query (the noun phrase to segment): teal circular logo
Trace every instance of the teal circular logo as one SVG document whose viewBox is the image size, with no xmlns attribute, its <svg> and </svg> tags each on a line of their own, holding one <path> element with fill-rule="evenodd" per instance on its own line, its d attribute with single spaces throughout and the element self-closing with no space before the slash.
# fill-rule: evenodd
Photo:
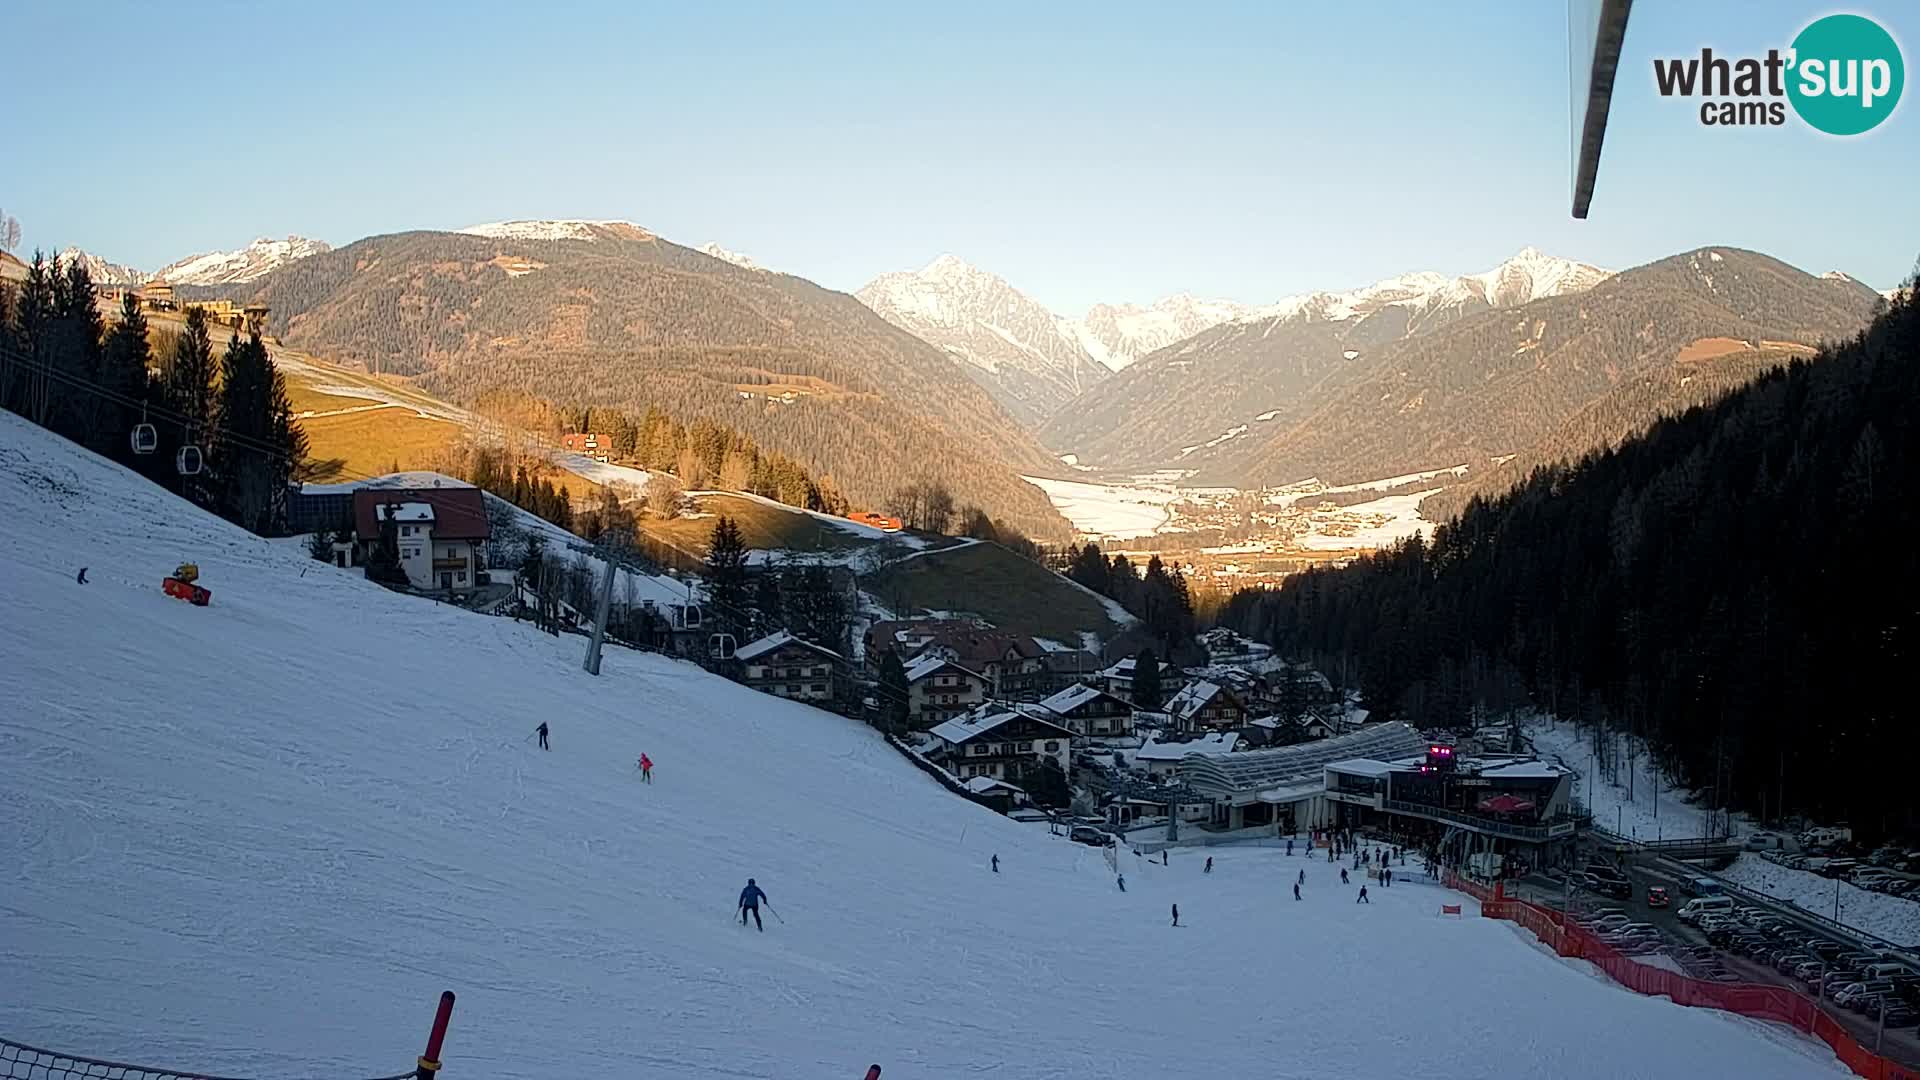
<svg viewBox="0 0 1920 1080">
<path fill-rule="evenodd" d="M 1899 47 L 1890 34 L 1873 20 L 1855 14 L 1837 14 L 1820 18 L 1803 29 L 1793 41 L 1792 69 L 1787 90 L 1793 108 L 1805 122 L 1819 131 L 1838 136 L 1859 135 L 1877 126 L 1894 112 L 1904 86 L 1904 67 Z"/>
</svg>

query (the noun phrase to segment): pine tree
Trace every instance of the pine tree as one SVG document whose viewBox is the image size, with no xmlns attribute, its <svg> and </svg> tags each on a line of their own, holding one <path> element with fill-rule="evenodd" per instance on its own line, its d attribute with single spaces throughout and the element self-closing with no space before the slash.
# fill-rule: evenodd
<svg viewBox="0 0 1920 1080">
<path fill-rule="evenodd" d="M 783 574 L 777 566 L 769 564 L 755 576 L 753 608 L 754 612 L 754 634 L 763 636 L 784 627 L 790 630 L 802 629 L 791 625 L 784 599 Z"/>
<path fill-rule="evenodd" d="M 1159 659 L 1151 648 L 1145 648 L 1136 655 L 1132 693 L 1133 704 L 1140 709 L 1151 711 L 1160 708 L 1164 695 Z"/>
<path fill-rule="evenodd" d="M 214 440 L 218 411 L 215 366 L 205 310 L 195 305 L 187 310 L 184 332 L 175 337 L 173 352 L 167 363 L 163 383 L 163 395 L 168 411 L 181 419 L 162 427 L 168 437 L 162 438 L 159 468 L 172 472 L 172 451 L 184 445 L 210 446 Z M 203 506 L 210 505 L 212 494 L 208 476 L 176 477 L 177 491 Z"/>
<path fill-rule="evenodd" d="M 132 464 L 135 458 L 130 441 L 130 433 L 134 425 L 141 422 L 142 410 L 129 402 L 145 402 L 149 392 L 150 369 L 153 365 L 147 322 L 134 295 L 130 291 L 124 295 L 119 318 L 109 333 L 102 352 L 103 368 L 99 382 L 121 400 L 115 403 L 115 413 L 102 428 L 102 448 L 121 461 Z"/>
<path fill-rule="evenodd" d="M 750 607 L 746 570 L 748 550 L 737 524 L 731 517 L 722 515 L 713 527 L 706 561 L 710 598 L 720 625 L 734 635 L 737 643 L 745 644 L 745 636 L 749 629 Z"/>
<path fill-rule="evenodd" d="M 883 654 L 880 664 L 879 680 L 880 710 L 885 730 L 897 734 L 905 730 L 909 715 L 909 685 L 904 664 L 897 650 L 889 649 Z"/>
<path fill-rule="evenodd" d="M 1083 586 L 1102 595 L 1111 596 L 1110 567 L 1098 544 L 1092 541 L 1073 550 L 1067 576 Z"/>
</svg>

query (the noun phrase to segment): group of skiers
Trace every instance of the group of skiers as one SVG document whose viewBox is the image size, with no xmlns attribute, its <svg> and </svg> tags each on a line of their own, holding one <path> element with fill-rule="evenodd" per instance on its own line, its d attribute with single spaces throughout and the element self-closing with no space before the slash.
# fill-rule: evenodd
<svg viewBox="0 0 1920 1080">
<path fill-rule="evenodd" d="M 543 750 L 550 750 L 549 732 L 549 724 L 543 720 L 537 727 L 530 738 L 537 738 L 537 746 Z M 636 767 L 641 774 L 642 781 L 650 784 L 653 763 L 648 755 L 643 752 L 637 760 Z"/>
<path fill-rule="evenodd" d="M 739 895 L 737 913 L 740 924 L 746 926 L 750 917 L 753 924 L 759 931 L 764 932 L 764 924 L 759 913 L 760 906 L 767 902 L 768 909 L 778 919 L 778 915 L 767 901 L 767 895 L 757 884 L 755 879 L 750 878 Z M 653 763 L 649 755 L 643 752 L 638 759 L 636 765 L 643 781 L 650 784 Z M 542 721 L 531 736 L 537 738 L 539 749 L 550 750 L 549 734 L 550 730 L 547 722 Z M 998 872 L 998 854 L 993 857 L 994 872 Z"/>
</svg>

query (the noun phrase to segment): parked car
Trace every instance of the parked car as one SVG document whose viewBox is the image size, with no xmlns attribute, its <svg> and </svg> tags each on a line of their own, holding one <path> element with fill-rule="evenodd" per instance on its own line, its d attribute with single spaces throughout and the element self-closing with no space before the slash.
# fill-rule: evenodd
<svg viewBox="0 0 1920 1080">
<path fill-rule="evenodd" d="M 1775 971 L 1783 975 L 1791 975 L 1803 964 L 1820 965 L 1820 961 L 1815 957 L 1798 951 L 1784 951 L 1775 958 L 1773 965 Z"/>
<path fill-rule="evenodd" d="M 1589 912 L 1576 918 L 1576 922 L 1582 925 L 1590 925 L 1600 920 L 1613 916 L 1627 917 L 1623 910 L 1616 908 L 1603 908 Z"/>
<path fill-rule="evenodd" d="M 1892 984 L 1883 980 L 1868 980 L 1851 984 L 1835 996 L 1836 1003 L 1856 1011 L 1864 1011 L 1868 1003 L 1868 999 L 1893 992 Z"/>
<path fill-rule="evenodd" d="M 1889 1028 L 1902 1028 L 1911 1027 L 1920 1022 L 1920 1010 L 1916 1010 L 1910 1002 L 1902 999 L 1893 999 L 1887 1003 L 1884 1018 L 1885 1026 Z"/>
<path fill-rule="evenodd" d="M 1646 902 L 1650 908 L 1668 908 L 1671 903 L 1667 888 L 1661 886 L 1651 886 L 1647 889 Z"/>
<path fill-rule="evenodd" d="M 1780 848 L 1784 843 L 1784 838 L 1775 833 L 1767 831 L 1758 831 L 1747 836 L 1744 843 L 1747 850 L 1761 851 Z"/>
<path fill-rule="evenodd" d="M 1856 860 L 1849 858 L 1836 858 L 1827 860 L 1818 870 L 1821 875 L 1831 878 L 1842 878 L 1860 866 Z"/>
</svg>

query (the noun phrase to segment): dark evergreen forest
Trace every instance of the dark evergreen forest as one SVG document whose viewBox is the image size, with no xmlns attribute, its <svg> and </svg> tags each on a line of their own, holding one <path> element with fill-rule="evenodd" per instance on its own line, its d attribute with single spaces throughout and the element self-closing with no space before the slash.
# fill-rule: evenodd
<svg viewBox="0 0 1920 1080">
<path fill-rule="evenodd" d="M 1916 803 L 1902 775 L 1920 747 L 1913 706 L 1920 608 L 1920 316 L 1908 291 L 1856 338 L 1770 372 L 1724 398 L 1663 420 L 1617 448 L 1535 470 L 1507 495 L 1475 499 L 1428 541 L 1415 539 L 1344 568 L 1304 572 L 1277 591 L 1240 593 L 1228 603 L 1222 622 L 1294 655 L 1312 656 L 1330 670 L 1349 664 L 1377 712 L 1426 726 L 1465 726 L 1479 709 L 1534 708 L 1644 736 L 1674 780 L 1770 820 L 1797 813 L 1850 822 L 1869 836 L 1913 826 Z"/>
</svg>

